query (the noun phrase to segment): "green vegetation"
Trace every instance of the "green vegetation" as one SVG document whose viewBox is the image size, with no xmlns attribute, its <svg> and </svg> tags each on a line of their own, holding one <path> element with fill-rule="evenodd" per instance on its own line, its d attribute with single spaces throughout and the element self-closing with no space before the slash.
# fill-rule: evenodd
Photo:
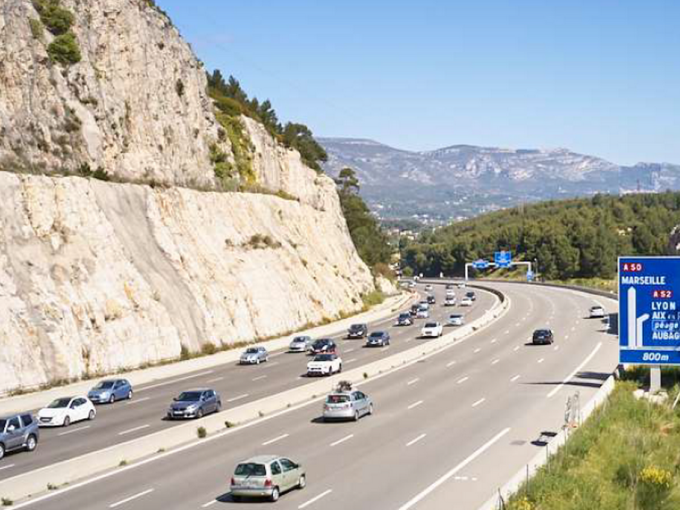
<svg viewBox="0 0 680 510">
<path fill-rule="evenodd" d="M 369 309 L 374 306 L 381 304 L 385 300 L 385 296 L 382 291 L 376 289 L 376 290 L 372 291 L 369 293 L 362 295 L 363 307 L 364 311 Z"/>
<path fill-rule="evenodd" d="M 680 192 L 668 192 L 657 194 L 640 194 L 621 196 L 596 195 L 592 198 L 545 202 L 491 213 L 458 223 L 421 235 L 417 242 L 403 244 L 402 251 L 404 263 L 415 272 L 429 275 L 448 274 L 462 274 L 465 263 L 478 258 L 488 258 L 501 249 L 512 251 L 515 259 L 538 260 L 538 269 L 545 280 L 570 280 L 576 278 L 594 278 L 611 279 L 615 276 L 617 255 L 661 255 L 667 252 L 669 235 L 673 227 L 680 224 Z"/>
<path fill-rule="evenodd" d="M 200 439 L 206 438 L 207 436 L 207 431 L 204 426 L 203 428 L 202 426 L 197 428 L 197 437 Z"/>
<path fill-rule="evenodd" d="M 574 433 L 566 445 L 512 498 L 507 506 L 508 510 L 613 510 L 628 509 L 651 510 L 668 510 L 680 508 L 680 411 L 671 409 L 671 404 L 658 405 L 634 398 L 632 392 L 642 384 L 642 370 L 635 370 L 631 374 L 625 373 L 624 378 L 630 380 L 619 383 L 609 399 L 583 426 Z M 678 370 L 664 370 L 664 383 L 669 389 L 669 403 L 678 392 Z"/>
<path fill-rule="evenodd" d="M 230 142 L 235 164 L 230 163 L 225 155 L 215 144 L 211 149 L 211 158 L 214 164 L 215 174 L 225 189 L 230 189 L 230 182 L 237 181 L 244 184 L 255 184 L 256 176 L 252 164 L 254 149 L 246 133 L 245 128 L 240 118 L 218 111 L 216 117 Z"/>
<path fill-rule="evenodd" d="M 215 102 L 216 106 L 225 116 L 234 118 L 243 115 L 250 117 L 263 124 L 270 134 L 278 141 L 287 147 L 295 149 L 299 152 L 304 163 L 310 167 L 320 172 L 321 168 L 319 162 L 327 161 L 327 155 L 324 149 L 316 142 L 310 129 L 302 124 L 289 122 L 285 126 L 281 124 L 270 101 L 266 100 L 261 103 L 255 96 L 251 100 L 236 79 L 232 75 L 226 81 L 219 70 L 215 70 L 212 74 L 208 74 L 208 93 Z"/>
<path fill-rule="evenodd" d="M 33 0 L 33 4 L 40 17 L 40 21 L 55 38 L 48 46 L 47 51 L 52 62 L 64 65 L 71 65 L 80 61 L 82 57 L 77 39 L 71 29 L 74 22 L 74 14 L 61 6 L 59 0 Z M 31 19 L 29 21 L 32 33 L 35 38 L 42 40 L 42 27 L 38 20 Z"/>
<path fill-rule="evenodd" d="M 32 35 L 36 40 L 40 41 L 44 41 L 44 28 L 42 23 L 39 19 L 33 18 L 29 18 L 29 24 L 31 31 Z"/>
<path fill-rule="evenodd" d="M 376 219 L 372 214 L 359 194 L 360 185 L 354 171 L 348 167 L 341 170 L 336 181 L 341 205 L 352 240 L 362 260 L 371 267 L 376 267 L 377 264 L 389 264 L 393 251 L 389 243 L 388 237 L 380 228 Z"/>
</svg>

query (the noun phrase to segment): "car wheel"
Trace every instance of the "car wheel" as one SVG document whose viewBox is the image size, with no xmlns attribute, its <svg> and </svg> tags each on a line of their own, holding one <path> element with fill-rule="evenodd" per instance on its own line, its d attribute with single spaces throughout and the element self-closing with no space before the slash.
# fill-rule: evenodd
<svg viewBox="0 0 680 510">
<path fill-rule="evenodd" d="M 274 502 L 278 501 L 280 493 L 278 487 L 274 487 L 271 494 L 270 499 L 273 503 Z"/>
<path fill-rule="evenodd" d="M 63 427 L 68 427 L 70 425 L 71 421 L 69 416 L 66 416 L 63 421 Z"/>
<path fill-rule="evenodd" d="M 88 415 L 88 420 L 93 421 L 95 417 L 95 411 L 91 409 Z"/>
<path fill-rule="evenodd" d="M 36 449 L 37 445 L 37 440 L 35 435 L 31 434 L 28 438 L 27 440 L 25 449 L 29 452 L 33 452 Z"/>
<path fill-rule="evenodd" d="M 368 411 L 368 415 L 372 415 L 374 412 L 373 404 L 370 404 L 369 407 Z"/>
<path fill-rule="evenodd" d="M 353 418 L 353 422 L 354 420 L 355 422 L 359 420 L 360 416 L 358 411 L 355 411 Z"/>
<path fill-rule="evenodd" d="M 109 404 L 113 404 L 115 401 L 115 395 L 113 394 L 112 393 L 109 399 Z"/>
<path fill-rule="evenodd" d="M 0 459 L 2 459 L 4 457 L 5 453 L 5 448 L 3 444 L 1 442 L 0 444 Z"/>
<path fill-rule="evenodd" d="M 133 392 L 134 391 L 130 390 L 127 396 L 127 399 L 130 400 L 131 400 L 133 396 Z"/>
<path fill-rule="evenodd" d="M 338 373 L 341 373 L 342 371 L 342 364 L 340 364 L 338 369 Z"/>
<path fill-rule="evenodd" d="M 196 416 L 197 419 L 201 419 L 202 418 L 204 414 L 202 408 L 197 411 Z"/>
<path fill-rule="evenodd" d="M 216 407 L 216 411 L 214 412 L 218 413 L 220 412 L 222 408 L 222 404 L 221 401 L 218 401 Z"/>
<path fill-rule="evenodd" d="M 305 475 L 301 475 L 298 482 L 298 489 L 302 490 L 303 489 L 306 487 L 306 477 Z"/>
<path fill-rule="evenodd" d="M 259 365 L 260 364 L 260 360 L 258 357 L 256 360 L 256 365 Z"/>
</svg>

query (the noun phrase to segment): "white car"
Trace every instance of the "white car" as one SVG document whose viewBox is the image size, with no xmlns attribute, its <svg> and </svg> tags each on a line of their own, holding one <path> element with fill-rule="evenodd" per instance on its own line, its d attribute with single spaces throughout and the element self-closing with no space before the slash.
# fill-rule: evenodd
<svg viewBox="0 0 680 510">
<path fill-rule="evenodd" d="M 606 314 L 606 313 L 603 307 L 598 305 L 599 306 L 594 306 L 590 308 L 589 314 L 590 318 L 605 318 Z"/>
<path fill-rule="evenodd" d="M 433 290 L 433 286 L 431 284 L 427 284 L 425 287 L 426 292 L 427 291 L 431 291 Z"/>
<path fill-rule="evenodd" d="M 460 282 L 457 284 L 458 288 L 465 288 L 466 286 L 465 282 Z"/>
<path fill-rule="evenodd" d="M 463 315 L 459 314 L 453 314 L 448 317 L 448 324 L 452 326 L 462 326 L 464 322 L 464 319 Z"/>
<path fill-rule="evenodd" d="M 464 297 L 461 301 L 460 305 L 464 307 L 468 307 L 472 306 L 473 302 L 471 298 L 467 297 Z"/>
<path fill-rule="evenodd" d="M 330 353 L 328 354 L 317 354 L 307 365 L 307 377 L 316 376 L 322 376 L 326 375 L 329 376 L 335 373 L 340 373 L 342 370 L 342 361 L 340 357 L 335 354 Z"/>
<path fill-rule="evenodd" d="M 455 306 L 457 301 L 455 296 L 447 296 L 444 301 L 444 306 Z"/>
<path fill-rule="evenodd" d="M 417 310 L 416 314 L 416 318 L 429 318 L 430 314 L 429 313 L 429 309 L 427 308 L 421 307 Z"/>
<path fill-rule="evenodd" d="M 421 338 L 437 338 L 443 335 L 443 325 L 439 322 L 427 322 L 423 327 L 421 331 Z"/>
<path fill-rule="evenodd" d="M 51 427 L 62 426 L 67 427 L 72 423 L 84 420 L 93 420 L 96 415 L 96 410 L 94 405 L 87 397 L 66 397 L 56 399 L 46 407 L 42 409 L 38 412 L 38 422 L 40 427 Z"/>
</svg>

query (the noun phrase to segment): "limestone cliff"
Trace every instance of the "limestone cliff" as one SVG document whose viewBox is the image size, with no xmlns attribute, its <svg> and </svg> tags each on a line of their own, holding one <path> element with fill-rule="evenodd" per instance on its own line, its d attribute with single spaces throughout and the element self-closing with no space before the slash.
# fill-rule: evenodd
<svg viewBox="0 0 680 510">
<path fill-rule="evenodd" d="M 220 134 L 206 90 L 205 71 L 169 20 L 147 0 L 60 0 L 74 15 L 73 30 L 83 58 L 70 66 L 52 62 L 46 50 L 54 34 L 36 32 L 38 14 L 31 0 L 4 0 L 0 6 L 0 170 L 0 265 L 0 394 L 11 389 L 108 372 L 179 357 L 183 347 L 191 351 L 279 334 L 362 308 L 361 295 L 374 289 L 373 277 L 358 256 L 347 231 L 332 180 L 303 165 L 298 153 L 279 146 L 261 125 L 248 118 L 241 118 L 252 152 L 252 167 L 258 187 L 282 195 L 189 190 L 213 187 L 215 179 L 210 150 L 216 144 L 232 159 L 231 144 Z M 104 169 L 117 183 L 63 174 L 86 174 L 82 169 Z M 164 183 L 153 186 L 131 183 Z"/>
</svg>

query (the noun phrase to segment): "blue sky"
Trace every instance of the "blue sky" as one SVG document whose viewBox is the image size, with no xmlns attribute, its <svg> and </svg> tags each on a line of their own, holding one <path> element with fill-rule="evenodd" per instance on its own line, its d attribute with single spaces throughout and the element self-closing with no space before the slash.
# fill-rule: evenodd
<svg viewBox="0 0 680 510">
<path fill-rule="evenodd" d="M 426 150 L 460 143 L 517 148 L 544 148 L 565 147 L 623 164 L 645 161 L 680 162 L 680 0 L 166 0 L 155 0 L 166 11 L 209 69 L 220 68 L 225 75 L 234 74 L 251 95 L 271 100 L 281 119 L 305 122 L 317 135 L 371 138 L 403 149 Z"/>
</svg>

